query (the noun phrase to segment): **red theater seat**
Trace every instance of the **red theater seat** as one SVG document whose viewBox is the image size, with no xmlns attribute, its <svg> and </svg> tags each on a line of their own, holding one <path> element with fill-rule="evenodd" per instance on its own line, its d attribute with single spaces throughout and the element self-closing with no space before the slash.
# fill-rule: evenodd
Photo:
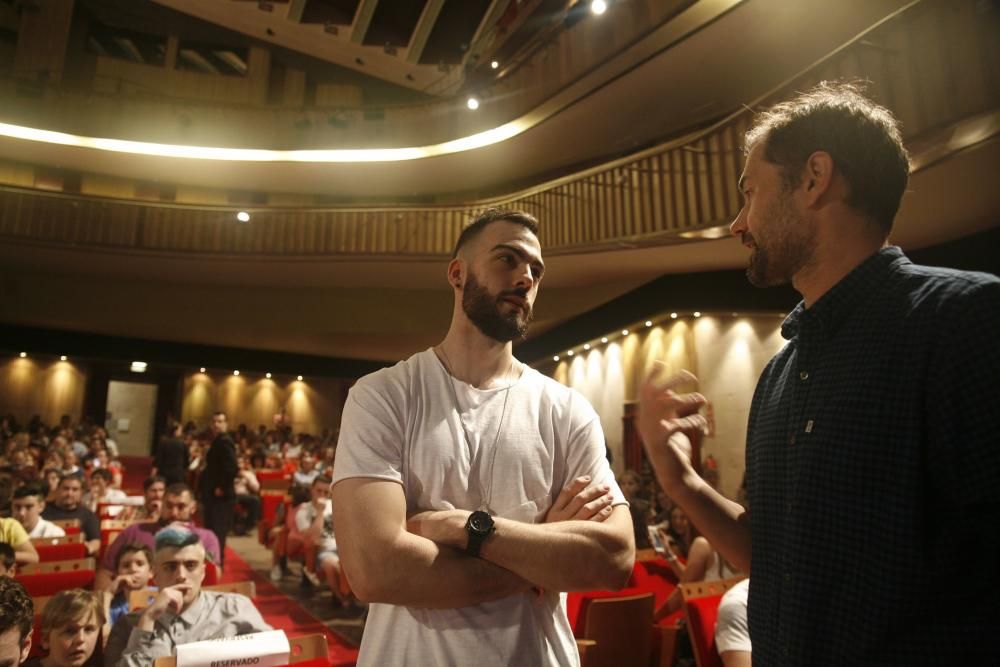
<svg viewBox="0 0 1000 667">
<path fill-rule="evenodd" d="M 681 585 L 684 602 L 684 610 L 693 651 L 698 667 L 722 667 L 721 659 L 715 645 L 714 633 L 718 615 L 718 606 L 725 591 L 746 577 L 741 576 L 719 581 L 703 582 L 694 582 Z"/>
<path fill-rule="evenodd" d="M 94 558 L 68 561 L 56 561 L 24 566 L 20 568 L 15 578 L 24 586 L 29 595 L 33 597 L 50 596 L 60 591 L 72 588 L 91 589 L 97 572 Z"/>
<path fill-rule="evenodd" d="M 87 557 L 87 553 L 82 534 L 77 533 L 66 537 L 46 538 L 39 538 L 31 540 L 39 556 L 40 562 L 46 562 L 83 559 Z"/>
</svg>

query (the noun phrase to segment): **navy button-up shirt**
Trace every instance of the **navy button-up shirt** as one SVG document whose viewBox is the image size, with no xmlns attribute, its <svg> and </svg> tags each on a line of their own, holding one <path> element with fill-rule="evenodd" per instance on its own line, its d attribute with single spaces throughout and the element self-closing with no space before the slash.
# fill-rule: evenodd
<svg viewBox="0 0 1000 667">
<path fill-rule="evenodd" d="M 755 665 L 861 665 L 974 664 L 1000 664 L 1000 488 L 1000 281 L 994 276 L 914 265 L 894 246 L 869 257 L 807 310 L 801 303 L 784 322 L 781 333 L 789 341 L 764 370 L 753 399 L 747 439 L 747 487 L 752 535 L 752 577 L 748 612 Z"/>
</svg>

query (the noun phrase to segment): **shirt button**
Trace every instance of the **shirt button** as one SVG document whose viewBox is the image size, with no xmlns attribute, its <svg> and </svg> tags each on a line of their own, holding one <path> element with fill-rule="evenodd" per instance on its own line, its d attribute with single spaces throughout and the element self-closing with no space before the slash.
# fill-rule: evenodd
<svg viewBox="0 0 1000 667">
<path fill-rule="evenodd" d="M 789 436 L 788 440 L 788 444 L 794 446 L 796 443 L 796 436 L 793 434 Z"/>
<path fill-rule="evenodd" d="M 800 379 L 800 380 L 804 381 L 808 379 L 809 375 L 808 371 L 801 371 L 799 375 Z"/>
</svg>

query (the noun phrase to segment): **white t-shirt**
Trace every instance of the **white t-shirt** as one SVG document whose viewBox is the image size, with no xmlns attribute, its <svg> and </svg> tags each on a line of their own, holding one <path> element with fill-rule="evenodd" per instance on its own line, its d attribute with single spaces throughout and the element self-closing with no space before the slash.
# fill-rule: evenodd
<svg viewBox="0 0 1000 667">
<path fill-rule="evenodd" d="M 40 516 L 35 526 L 28 534 L 30 539 L 42 538 L 61 537 L 65 536 L 65 530 Z"/>
<path fill-rule="evenodd" d="M 718 610 L 718 617 L 715 632 L 716 645 L 718 652 L 731 651 L 742 651 L 751 652 L 751 644 L 748 627 L 747 616 L 747 610 L 749 579 L 744 579 L 726 591 L 721 600 Z"/>
<path fill-rule="evenodd" d="M 404 487 L 408 515 L 421 510 L 478 509 L 488 503 L 493 515 L 528 523 L 540 523 L 562 488 L 577 476 L 590 475 L 595 482 L 610 484 L 616 505 L 626 503 L 606 460 L 604 438 L 597 414 L 580 394 L 529 368 L 508 388 L 481 390 L 451 378 L 432 350 L 426 350 L 397 365 L 362 378 L 350 391 L 344 411 L 332 483 L 361 476 L 398 482 Z M 565 610 L 565 594 L 550 591 L 539 597 L 532 592 L 458 609 L 433 609 L 371 604 L 361 647 L 358 665 L 433 664 L 439 665 L 474 664 L 478 667 L 516 665 L 577 665 L 580 659 Z M 459 419 L 464 421 L 470 442 L 466 441 Z"/>
<path fill-rule="evenodd" d="M 317 545 L 322 551 L 331 551 L 336 552 L 337 546 L 333 531 L 332 518 L 332 504 L 327 501 L 324 512 L 324 520 L 323 529 L 320 540 Z M 310 528 L 317 515 L 317 510 L 311 501 L 302 503 L 296 512 L 295 519 L 297 528 L 299 532 L 304 532 Z"/>
</svg>

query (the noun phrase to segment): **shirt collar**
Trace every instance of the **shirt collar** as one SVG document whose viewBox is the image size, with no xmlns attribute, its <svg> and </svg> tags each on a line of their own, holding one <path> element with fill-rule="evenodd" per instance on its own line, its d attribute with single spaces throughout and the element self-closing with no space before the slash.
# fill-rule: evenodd
<svg viewBox="0 0 1000 667">
<path fill-rule="evenodd" d="M 873 292 L 873 288 L 882 282 L 894 266 L 910 262 L 898 246 L 887 246 L 879 250 L 856 267 L 823 295 L 812 307 L 806 308 L 804 302 L 800 302 L 783 322 L 781 330 L 782 336 L 789 340 L 797 336 L 803 328 L 815 328 L 829 332 L 833 332 L 846 320 L 857 305 Z"/>
</svg>

